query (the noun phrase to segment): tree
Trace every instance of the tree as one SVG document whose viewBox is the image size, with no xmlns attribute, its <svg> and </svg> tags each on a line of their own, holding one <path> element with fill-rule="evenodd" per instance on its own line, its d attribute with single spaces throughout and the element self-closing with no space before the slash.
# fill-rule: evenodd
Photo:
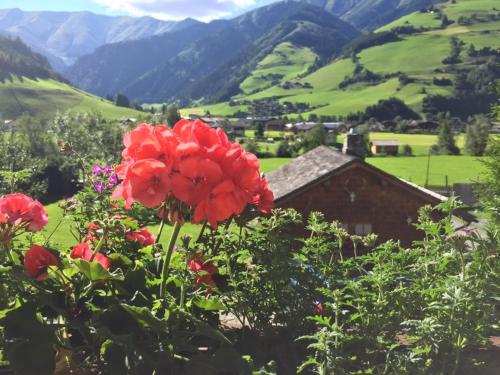
<svg viewBox="0 0 500 375">
<path fill-rule="evenodd" d="M 380 121 L 393 120 L 397 115 L 405 119 L 419 119 L 420 117 L 417 113 L 410 108 L 401 100 L 397 98 L 391 97 L 392 98 L 379 100 L 377 104 L 369 106 L 366 108 L 364 116 L 366 118 L 374 118 Z"/>
<path fill-rule="evenodd" d="M 406 144 L 402 146 L 402 155 L 405 156 L 413 156 L 413 150 L 411 146 L 407 144 Z"/>
<path fill-rule="evenodd" d="M 488 141 L 489 133 L 490 129 L 490 125 L 489 121 L 487 117 L 483 115 L 478 115 L 473 118 L 471 123 L 466 127 L 465 146 L 466 149 L 469 154 L 475 156 L 481 156 L 484 154 Z"/>
<path fill-rule="evenodd" d="M 264 130 L 265 132 L 264 124 L 260 121 L 258 122 L 257 122 L 255 134 L 256 137 L 264 137 Z"/>
<path fill-rule="evenodd" d="M 245 147 L 245 151 L 252 153 L 256 155 L 259 153 L 259 146 L 255 140 L 251 139 L 249 139 L 245 144 L 244 149 Z"/>
<path fill-rule="evenodd" d="M 305 133 L 302 143 L 302 147 L 305 152 L 309 151 L 321 145 L 326 145 L 327 143 L 328 132 L 326 128 L 322 124 L 318 124 Z"/>
<path fill-rule="evenodd" d="M 288 157 L 292 157 L 293 151 L 292 147 L 290 145 L 287 141 L 282 141 L 278 146 L 276 154 L 277 157 L 281 157 L 283 158 Z"/>
<path fill-rule="evenodd" d="M 439 128 L 437 148 L 441 154 L 454 155 L 458 155 L 460 152 L 456 144 L 454 135 L 453 135 L 451 119 L 447 116 L 442 119 Z"/>
<path fill-rule="evenodd" d="M 181 120 L 181 116 L 178 107 L 174 105 L 172 105 L 168 107 L 166 117 L 167 124 L 172 127 L 179 121 Z"/>
<path fill-rule="evenodd" d="M 130 107 L 130 100 L 124 95 L 120 93 L 119 92 L 116 96 L 115 103 L 117 106 L 124 107 Z"/>
</svg>

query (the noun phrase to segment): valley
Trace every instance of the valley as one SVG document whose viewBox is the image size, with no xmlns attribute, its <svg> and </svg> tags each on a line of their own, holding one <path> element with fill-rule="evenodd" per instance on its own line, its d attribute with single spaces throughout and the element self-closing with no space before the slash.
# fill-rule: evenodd
<svg viewBox="0 0 500 375">
<path fill-rule="evenodd" d="M 363 110 L 369 105 L 376 104 L 379 100 L 395 97 L 400 99 L 417 112 L 422 113 L 423 99 L 429 95 L 452 95 L 454 91 L 453 82 L 458 72 L 480 63 L 481 59 L 469 56 L 468 51 L 472 43 L 476 49 L 489 48 L 497 55 L 500 48 L 500 19 L 499 12 L 491 0 L 462 0 L 455 3 L 448 2 L 436 5 L 440 13 L 433 11 L 419 11 L 403 17 L 376 30 L 373 38 L 398 28 L 412 28 L 407 34 L 397 34 L 397 40 L 363 48 L 350 57 L 338 58 L 308 75 L 297 73 L 294 78 L 287 76 L 271 87 L 248 87 L 248 80 L 244 88 L 240 85 L 241 93 L 235 96 L 228 102 L 200 106 L 186 109 L 182 113 L 197 113 L 202 114 L 207 111 L 216 116 L 231 116 L 240 111 L 250 113 L 246 105 L 239 105 L 240 102 L 273 100 L 280 102 L 305 103 L 315 108 L 299 113 L 306 118 L 309 114 L 343 116 Z M 452 38 L 456 38 L 462 44 L 459 54 L 459 62 L 448 64 L 443 63 L 452 50 Z M 355 76 L 355 69 L 371 73 L 377 77 L 366 81 L 362 77 L 345 86 L 340 84 L 347 79 Z M 445 85 L 436 84 L 436 80 L 445 78 L 452 81 Z M 441 17 L 446 16 L 450 23 L 443 28 Z M 464 21 L 474 15 L 475 21 Z M 280 66 L 278 60 L 276 69 Z"/>
</svg>

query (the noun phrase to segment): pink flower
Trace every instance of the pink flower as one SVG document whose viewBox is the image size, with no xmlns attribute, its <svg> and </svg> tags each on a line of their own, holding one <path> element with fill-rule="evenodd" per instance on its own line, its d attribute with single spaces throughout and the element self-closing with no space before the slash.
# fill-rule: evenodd
<svg viewBox="0 0 500 375">
<path fill-rule="evenodd" d="M 24 258 L 24 266 L 26 273 L 32 277 L 36 278 L 37 281 L 41 281 L 45 280 L 48 276 L 47 268 L 50 266 L 57 266 L 59 262 L 56 256 L 51 252 L 47 249 L 39 245 L 33 244 L 29 250 L 25 253 Z"/>
<path fill-rule="evenodd" d="M 48 223 L 48 215 L 41 203 L 23 194 L 15 193 L 17 194 L 10 194 L 0 198 L 0 223 L 16 226 L 27 224 L 27 230 L 31 232 L 39 231 Z"/>
<path fill-rule="evenodd" d="M 88 262 L 92 259 L 93 253 L 88 243 L 80 243 L 73 248 L 69 256 L 73 259 L 82 259 Z M 110 261 L 104 254 L 98 253 L 94 256 L 93 262 L 99 263 L 106 269 L 110 269 Z"/>
<path fill-rule="evenodd" d="M 136 241 L 142 245 L 143 246 L 147 246 L 152 245 L 154 244 L 156 240 L 154 235 L 150 233 L 148 229 L 144 228 L 135 231 L 130 233 L 126 236 L 129 241 Z"/>
</svg>

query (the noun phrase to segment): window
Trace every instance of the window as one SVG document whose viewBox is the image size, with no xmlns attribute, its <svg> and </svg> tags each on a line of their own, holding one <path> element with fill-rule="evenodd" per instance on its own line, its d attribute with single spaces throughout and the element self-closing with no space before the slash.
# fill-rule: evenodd
<svg viewBox="0 0 500 375">
<path fill-rule="evenodd" d="M 370 223 L 364 223 L 362 224 L 355 224 L 355 234 L 357 235 L 364 236 L 372 233 L 373 231 L 372 224 Z"/>
</svg>

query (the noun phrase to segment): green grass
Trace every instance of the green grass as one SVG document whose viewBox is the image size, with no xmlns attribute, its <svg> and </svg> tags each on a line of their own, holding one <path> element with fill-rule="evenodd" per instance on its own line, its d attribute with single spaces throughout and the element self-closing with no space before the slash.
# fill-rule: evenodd
<svg viewBox="0 0 500 375">
<path fill-rule="evenodd" d="M 77 241 L 71 233 L 71 228 L 72 224 L 69 218 L 63 216 L 63 210 L 58 206 L 59 202 L 56 202 L 45 205 L 48 214 L 49 220 L 47 225 L 41 233 L 47 237 L 53 233 L 50 239 L 52 244 L 58 248 L 63 249 L 69 249 L 76 245 Z M 193 237 L 197 237 L 202 226 L 189 223 L 183 225 L 181 231 L 181 235 L 189 235 Z M 174 227 L 168 225 L 164 227 L 161 239 L 164 242 L 168 240 L 173 228 Z M 160 223 L 155 224 L 148 227 L 152 233 L 156 235 L 159 231 Z"/>
<path fill-rule="evenodd" d="M 429 177 L 429 184 L 436 186 L 445 186 L 447 176 L 449 185 L 455 183 L 468 183 L 477 182 L 481 177 L 485 170 L 480 158 L 465 155 L 459 156 L 433 155 L 430 160 Z M 414 157 L 375 157 L 367 158 L 367 162 L 376 167 L 389 173 L 406 180 L 422 186 L 425 184 L 428 156 L 416 156 Z M 261 168 L 265 172 L 278 168 L 291 160 L 286 158 L 261 159 Z"/>
<path fill-rule="evenodd" d="M 381 140 L 397 140 L 403 145 L 407 144 L 411 146 L 413 150 L 414 155 L 417 156 L 427 155 L 428 153 L 429 147 L 437 143 L 437 135 L 419 134 L 411 134 L 389 133 L 384 133 L 374 132 L 370 134 L 370 141 Z M 462 150 L 465 142 L 463 134 L 455 137 L 457 146 Z M 342 143 L 345 136 L 345 134 L 338 138 Z"/>
<path fill-rule="evenodd" d="M 260 159 L 261 168 L 261 172 L 266 173 L 276 169 L 292 160 L 291 158 L 267 158 L 265 159 Z"/>
<path fill-rule="evenodd" d="M 378 73 L 392 73 L 400 71 L 409 74 L 419 74 L 433 71 L 435 69 L 442 67 L 442 60 L 448 56 L 451 51 L 451 47 L 449 38 L 431 33 L 409 36 L 400 41 L 389 43 L 379 46 L 372 47 L 362 51 L 359 55 L 361 64 L 371 71 Z"/>
<path fill-rule="evenodd" d="M 257 90 L 261 90 L 271 86 L 272 79 L 270 79 L 270 75 L 276 75 L 277 81 L 283 82 L 291 80 L 302 74 L 306 73 L 308 69 L 314 62 L 317 56 L 314 52 L 308 48 L 294 46 L 289 42 L 280 44 L 274 49 L 272 53 L 267 56 L 259 63 L 257 67 L 246 80 L 241 83 L 240 87 L 244 94 L 248 94 Z"/>
<path fill-rule="evenodd" d="M 479 158 L 470 156 L 449 156 L 441 155 L 431 157 L 430 162 L 429 184 L 437 186 L 445 186 L 447 176 L 449 184 L 458 183 L 468 183 L 477 182 L 480 178 L 485 169 Z M 425 184 L 428 157 L 424 156 L 418 156 L 414 157 L 402 157 L 368 158 L 367 162 L 391 174 L 422 186 Z"/>
<path fill-rule="evenodd" d="M 388 31 L 396 27 L 405 26 L 411 25 L 415 27 L 436 28 L 441 25 L 441 20 L 438 19 L 435 14 L 429 12 L 423 13 L 418 11 L 402 17 L 376 30 L 376 32 L 381 32 Z"/>
<path fill-rule="evenodd" d="M 57 111 L 100 112 L 105 118 L 112 119 L 116 119 L 124 117 L 138 117 L 142 113 L 133 109 L 118 107 L 108 101 L 92 95 L 75 88 L 64 83 L 52 80 L 34 80 L 23 78 L 14 78 L 12 81 L 8 80 L 0 83 L 0 112 L 2 112 L 4 118 L 14 118 L 26 113 L 38 118 L 48 118 L 54 115 Z"/>
<path fill-rule="evenodd" d="M 445 9 L 445 13 L 449 19 L 457 21 L 460 16 L 464 16 L 468 17 L 475 13 L 475 14 L 479 15 L 483 15 L 491 12 L 495 12 L 494 8 L 500 11 L 500 7 L 497 1 L 493 0 L 457 0 L 455 4 L 447 3 Z"/>
</svg>

